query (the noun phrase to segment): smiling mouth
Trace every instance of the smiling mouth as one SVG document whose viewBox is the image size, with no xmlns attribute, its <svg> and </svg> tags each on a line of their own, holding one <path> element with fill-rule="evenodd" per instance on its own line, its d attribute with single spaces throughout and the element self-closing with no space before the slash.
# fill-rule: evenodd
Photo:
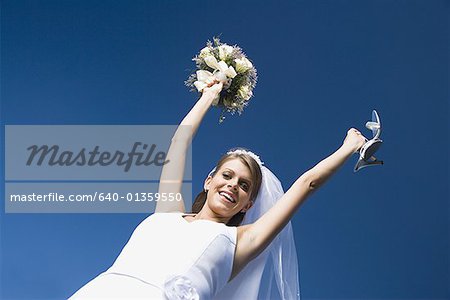
<svg viewBox="0 0 450 300">
<path fill-rule="evenodd" d="M 230 195 L 225 192 L 219 192 L 219 195 L 223 196 L 226 200 L 232 203 L 236 203 L 236 202 Z"/>
</svg>

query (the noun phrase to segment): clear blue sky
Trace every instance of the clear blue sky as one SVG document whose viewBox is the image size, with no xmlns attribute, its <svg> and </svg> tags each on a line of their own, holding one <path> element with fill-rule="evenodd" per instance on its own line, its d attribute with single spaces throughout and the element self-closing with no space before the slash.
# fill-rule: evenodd
<svg viewBox="0 0 450 300">
<path fill-rule="evenodd" d="M 177 124 L 197 99 L 182 83 L 194 67 L 191 58 L 215 35 L 221 34 L 222 41 L 242 46 L 259 71 L 259 80 L 251 103 L 242 116 L 228 117 L 225 123 L 218 125 L 219 110 L 209 111 L 193 144 L 193 190 L 200 191 L 202 181 L 213 164 L 230 147 L 243 146 L 254 150 L 279 177 L 286 189 L 300 174 L 339 147 L 348 128 L 356 127 L 368 135 L 364 125 L 373 109 L 377 109 L 384 124 L 383 145 L 378 154 L 385 162 L 385 166 L 351 172 L 357 156 L 351 159 L 327 185 L 306 202 L 293 219 L 300 269 L 300 279 L 303 299 L 373 299 L 449 298 L 449 127 L 449 1 L 192 1 L 48 1 L 3 0 L 1 4 L 1 125 L 10 124 Z M 147 216 L 140 214 L 7 214 L 1 209 L 1 299 L 60 299 L 68 296 L 111 264 L 137 224 Z M 4 150 L 2 145 L 1 162 L 4 171 Z M 1 191 L 5 190 L 3 171 Z M 4 208 L 4 192 L 0 197 Z"/>
</svg>

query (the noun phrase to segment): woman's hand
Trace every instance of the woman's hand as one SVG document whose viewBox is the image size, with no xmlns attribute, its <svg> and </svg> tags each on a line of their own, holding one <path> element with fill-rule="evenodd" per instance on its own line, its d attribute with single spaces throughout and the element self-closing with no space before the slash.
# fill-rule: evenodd
<svg viewBox="0 0 450 300">
<path fill-rule="evenodd" d="M 348 130 L 347 135 L 343 143 L 343 146 L 347 147 L 353 153 L 354 153 L 358 152 L 365 143 L 367 140 L 357 129 L 353 128 L 352 128 Z"/>
<path fill-rule="evenodd" d="M 202 94 L 203 92 L 203 96 L 205 96 L 212 100 L 216 98 L 222 90 L 223 86 L 223 83 L 219 81 L 214 81 L 207 86 L 209 87 L 204 88 Z"/>
</svg>

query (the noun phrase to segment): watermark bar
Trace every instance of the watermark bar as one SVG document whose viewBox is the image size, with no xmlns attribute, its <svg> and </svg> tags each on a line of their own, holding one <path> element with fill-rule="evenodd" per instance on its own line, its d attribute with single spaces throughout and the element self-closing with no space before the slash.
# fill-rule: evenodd
<svg viewBox="0 0 450 300">
<path fill-rule="evenodd" d="M 189 137 L 192 128 L 167 125 L 5 125 L 5 213 L 31 213 L 91 213 L 120 213 L 152 213 L 158 201 L 184 201 L 185 207 L 189 210 L 192 200 L 192 151 L 190 145 L 184 145 L 168 157 L 168 152 L 174 133 L 178 132 L 177 137 Z M 158 191 L 160 177 L 164 167 L 164 193 Z M 186 138 L 183 143 L 190 140 Z"/>
</svg>

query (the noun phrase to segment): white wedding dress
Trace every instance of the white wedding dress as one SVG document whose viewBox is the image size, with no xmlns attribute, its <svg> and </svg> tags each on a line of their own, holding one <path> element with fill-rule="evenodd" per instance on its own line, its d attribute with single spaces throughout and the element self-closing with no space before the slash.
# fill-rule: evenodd
<svg viewBox="0 0 450 300">
<path fill-rule="evenodd" d="M 197 220 L 189 222 L 183 217 L 184 213 L 155 213 L 144 220 L 138 226 L 114 263 L 110 268 L 89 282 L 74 294 L 70 299 L 131 299 L 135 298 L 150 299 L 199 299 L 203 300 L 212 299 L 227 283 L 231 275 L 236 244 L 237 228 L 206 220 Z"/>
</svg>

